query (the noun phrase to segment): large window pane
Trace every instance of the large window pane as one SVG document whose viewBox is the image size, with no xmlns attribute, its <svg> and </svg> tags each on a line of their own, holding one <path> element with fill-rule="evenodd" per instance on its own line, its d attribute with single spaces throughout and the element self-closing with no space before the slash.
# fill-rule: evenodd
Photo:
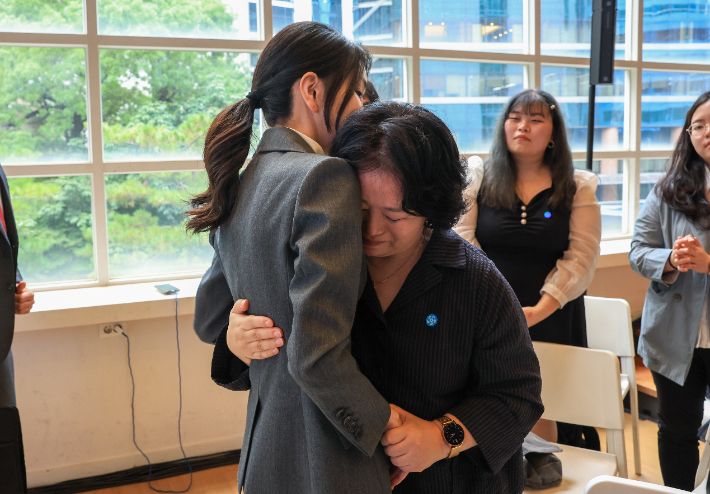
<svg viewBox="0 0 710 494">
<path fill-rule="evenodd" d="M 667 149 L 672 149 L 683 128 L 686 113 L 700 94 L 710 90 L 710 74 L 704 74 L 680 72 L 658 72 L 644 71 L 642 75 L 642 101 L 641 146 L 642 150 Z"/>
<path fill-rule="evenodd" d="M 403 46 L 405 38 L 403 16 L 403 0 L 273 0 L 272 4 L 273 12 L 273 30 L 275 34 L 284 27 L 294 22 L 305 21 L 317 21 L 336 28 L 349 38 L 367 45 L 392 46 Z"/>
<path fill-rule="evenodd" d="M 451 129 L 457 140 L 461 152 L 488 152 L 496 123 L 505 104 L 511 96 L 524 88 L 524 66 L 488 63 L 422 60 L 420 64 L 421 70 L 421 103 L 442 118 Z"/>
<path fill-rule="evenodd" d="M 425 48 L 456 50 L 491 51 L 509 53 L 522 53 L 524 49 L 524 38 L 523 0 L 451 0 L 447 1 L 433 0 L 419 0 L 419 17 L 420 47 Z"/>
<path fill-rule="evenodd" d="M 710 2 L 694 0 L 671 5 L 667 0 L 643 0 L 643 61 L 649 61 L 695 63 L 707 63 L 710 59 Z"/>
<path fill-rule="evenodd" d="M 1 0 L 0 5 L 0 31 L 15 32 L 76 34 L 84 32 L 83 0 L 75 0 L 32 1 L 22 0 Z"/>
<path fill-rule="evenodd" d="M 14 213 L 20 240 L 20 248 L 18 257 L 19 267 L 24 279 L 29 283 L 42 283 L 64 281 L 95 280 L 94 265 L 91 194 L 91 176 L 61 176 L 63 177 L 17 178 L 9 178 L 9 185 L 12 196 Z"/>
<path fill-rule="evenodd" d="M 110 278 L 157 275 L 166 273 L 205 270 L 209 265 L 213 252 L 206 235 L 188 236 L 184 229 L 185 218 L 183 213 L 188 207 L 186 203 L 191 195 L 206 190 L 207 180 L 205 172 L 188 172 L 128 174 L 107 175 L 105 179 L 108 219 Z"/>
<path fill-rule="evenodd" d="M 84 162 L 88 161 L 87 138 L 87 115 L 85 69 L 85 53 L 83 49 L 8 47 L 0 47 L 0 131 L 0 163 L 45 163 L 79 161 Z"/>
<path fill-rule="evenodd" d="M 376 89 L 381 100 L 393 100 L 406 101 L 407 98 L 405 88 L 405 65 L 404 60 L 400 59 L 382 58 L 373 58 L 373 62 L 369 77 Z"/>
<path fill-rule="evenodd" d="M 625 213 L 623 201 L 624 195 L 624 186 L 623 182 L 624 160 L 608 159 L 601 160 L 593 160 L 592 165 L 592 171 L 598 175 L 598 185 L 596 193 L 596 197 L 600 204 L 602 220 L 602 236 L 608 236 L 618 235 L 624 233 L 623 228 L 623 217 Z M 586 170 L 586 161 L 574 161 L 575 168 Z"/>
<path fill-rule="evenodd" d="M 540 0 L 541 30 L 541 54 L 546 55 L 590 58 L 592 16 L 593 12 L 593 0 Z M 624 59 L 626 50 L 625 37 L 626 4 L 625 0 L 617 0 L 617 11 L 615 31 L 616 38 L 615 45 L 615 59 Z"/>
<path fill-rule="evenodd" d="M 641 210 L 648 195 L 656 184 L 665 174 L 668 160 L 665 158 L 655 158 L 653 159 L 644 159 L 640 160 L 640 196 L 639 211 Z"/>
<path fill-rule="evenodd" d="M 106 160 L 164 159 L 175 158 L 201 158 L 205 134 L 213 118 L 226 106 L 245 97 L 251 86 L 251 75 L 257 58 L 257 54 L 144 50 L 102 50 L 100 54 L 101 63 L 104 151 Z"/>
<path fill-rule="evenodd" d="M 229 39 L 244 39 L 253 40 L 260 39 L 258 12 L 259 1 L 253 0 L 144 0 L 138 1 L 116 0 L 98 0 L 98 25 L 100 34 L 115 35 Z"/>
<path fill-rule="evenodd" d="M 543 66 L 541 70 L 542 89 L 552 94 L 560 104 L 567 126 L 569 144 L 572 150 L 579 151 L 586 150 L 588 119 L 589 79 L 589 69 L 557 66 Z M 613 150 L 625 148 L 624 138 L 625 86 L 625 73 L 621 69 L 614 72 L 614 85 L 598 85 L 596 89 L 594 124 L 594 150 Z"/>
</svg>

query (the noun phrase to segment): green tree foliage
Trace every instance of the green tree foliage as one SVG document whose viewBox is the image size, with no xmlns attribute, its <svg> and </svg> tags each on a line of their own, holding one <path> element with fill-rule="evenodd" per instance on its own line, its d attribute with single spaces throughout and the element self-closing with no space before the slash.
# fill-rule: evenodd
<svg viewBox="0 0 710 494">
<path fill-rule="evenodd" d="M 89 176 L 67 176 L 46 178 L 10 178 L 9 183 L 12 195 L 14 212 L 21 241 L 19 257 L 21 270 L 25 279 L 31 283 L 90 279 L 94 278 L 94 261 L 92 235 L 91 196 L 91 185 Z"/>
<path fill-rule="evenodd" d="M 101 50 L 104 147 L 109 159 L 125 159 L 137 155 L 199 157 L 204 143 L 204 136 L 212 119 L 222 108 L 244 97 L 251 84 L 250 55 L 229 53 L 143 50 Z"/>
<path fill-rule="evenodd" d="M 83 29 L 83 0 L 3 0 L 0 4 L 0 31 L 29 32 L 74 33 L 81 33 Z"/>
<path fill-rule="evenodd" d="M 176 172 L 165 173 L 107 175 L 106 180 L 109 238 L 110 275 L 114 277 L 143 276 L 147 274 L 194 270 L 208 266 L 213 252 L 204 235 L 186 242 L 183 212 L 190 195 L 207 188 L 205 172 Z"/>
<path fill-rule="evenodd" d="M 104 159 L 133 159 L 200 158 L 205 134 L 213 117 L 223 108 L 244 96 L 251 84 L 251 71 L 256 55 L 172 50 L 140 50 L 100 49 L 100 65 Z M 86 161 L 88 157 L 88 133 L 85 49 L 78 48 L 0 47 L 0 163 Z M 106 175 L 106 187 L 109 227 L 110 268 L 112 276 L 199 269 L 207 264 L 210 250 L 204 239 L 188 239 L 182 228 L 182 215 L 188 195 L 204 189 L 204 173 L 174 173 L 168 174 Z M 91 214 L 91 178 L 85 177 L 25 178 L 11 180 L 13 200 L 20 225 L 23 273 L 30 282 L 94 278 Z M 98 0 L 100 34 L 232 37 L 237 16 L 222 0 Z M 1 0 L 0 5 L 0 30 L 34 32 L 82 32 L 83 0 Z"/>
<path fill-rule="evenodd" d="M 163 36 L 233 38 L 232 29 L 236 16 L 221 0 L 197 0 L 193 1 L 175 0 L 98 0 L 99 30 L 100 34 L 133 35 L 142 36 L 149 32 L 152 36 Z"/>
<path fill-rule="evenodd" d="M 7 161 L 67 161 L 79 159 L 84 162 L 87 158 L 86 135 L 87 106 L 86 102 L 84 49 L 10 47 L 0 47 L 0 159 Z"/>
</svg>

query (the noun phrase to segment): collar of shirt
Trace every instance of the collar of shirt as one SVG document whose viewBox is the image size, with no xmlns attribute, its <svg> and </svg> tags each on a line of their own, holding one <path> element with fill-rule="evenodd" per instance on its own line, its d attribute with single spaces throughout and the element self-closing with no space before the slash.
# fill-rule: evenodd
<svg viewBox="0 0 710 494">
<path fill-rule="evenodd" d="M 467 242 L 452 230 L 434 230 L 419 260 L 412 269 L 395 298 L 387 309 L 388 316 L 396 313 L 411 302 L 428 291 L 436 287 L 444 278 L 444 272 L 437 267 L 465 269 L 467 265 L 466 247 Z M 373 283 L 368 272 L 368 282 L 361 298 L 362 303 L 377 316 L 382 323 L 386 324 Z"/>
<path fill-rule="evenodd" d="M 324 155 L 326 154 L 321 146 L 313 139 L 309 137 L 295 129 L 288 127 L 286 127 L 295 132 L 301 136 L 310 146 L 316 154 Z"/>
</svg>

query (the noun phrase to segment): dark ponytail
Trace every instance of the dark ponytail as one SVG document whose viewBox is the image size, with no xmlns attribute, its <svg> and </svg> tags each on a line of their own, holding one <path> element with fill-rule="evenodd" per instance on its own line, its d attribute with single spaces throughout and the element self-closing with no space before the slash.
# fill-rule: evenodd
<svg viewBox="0 0 710 494">
<path fill-rule="evenodd" d="M 267 124 L 272 127 L 290 116 L 293 108 L 292 85 L 306 73 L 313 72 L 324 81 L 326 88 L 324 111 L 325 124 L 328 131 L 339 128 L 343 113 L 349 101 L 348 95 L 353 94 L 361 77 L 365 76 L 371 65 L 371 56 L 362 46 L 347 39 L 334 28 L 317 22 L 298 22 L 285 27 L 271 39 L 262 53 L 255 68 L 250 92 L 244 99 L 226 108 L 216 117 L 206 135 L 204 153 L 204 160 L 209 182 L 208 190 L 192 197 L 186 228 L 189 232 L 196 233 L 214 230 L 229 219 L 237 204 L 240 171 L 248 155 L 252 136 L 252 128 L 255 110 L 260 108 Z M 334 122 L 329 121 L 333 106 L 340 90 L 347 82 L 347 89 Z"/>
</svg>

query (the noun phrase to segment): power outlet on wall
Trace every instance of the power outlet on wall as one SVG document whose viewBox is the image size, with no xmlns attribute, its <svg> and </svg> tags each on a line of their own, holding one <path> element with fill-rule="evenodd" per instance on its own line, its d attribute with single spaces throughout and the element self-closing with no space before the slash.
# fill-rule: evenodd
<svg viewBox="0 0 710 494">
<path fill-rule="evenodd" d="M 99 336 L 102 338 L 113 337 L 121 335 L 121 332 L 126 330 L 126 324 L 121 322 L 116 323 L 108 323 L 99 325 Z"/>
</svg>

